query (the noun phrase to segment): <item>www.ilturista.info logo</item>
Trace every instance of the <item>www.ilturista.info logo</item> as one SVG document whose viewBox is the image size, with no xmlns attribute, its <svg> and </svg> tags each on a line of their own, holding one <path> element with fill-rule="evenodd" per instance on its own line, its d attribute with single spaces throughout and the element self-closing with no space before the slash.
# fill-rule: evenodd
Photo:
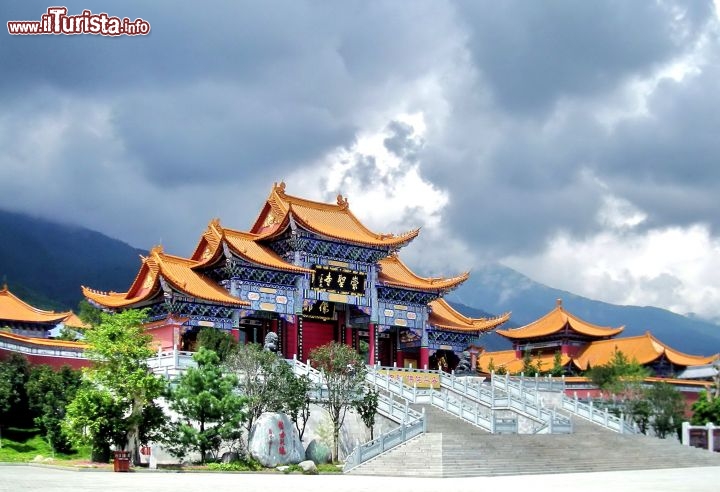
<svg viewBox="0 0 720 492">
<path fill-rule="evenodd" d="M 107 36 L 136 35 L 147 35 L 150 31 L 150 23 L 140 18 L 131 21 L 128 17 L 122 18 L 111 16 L 105 13 L 94 14 L 89 10 L 83 10 L 82 14 L 76 15 L 67 15 L 67 7 L 50 7 L 41 17 L 41 21 L 7 21 L 9 35 L 23 35 L 64 34 L 68 35 L 81 34 L 90 34 Z"/>
</svg>

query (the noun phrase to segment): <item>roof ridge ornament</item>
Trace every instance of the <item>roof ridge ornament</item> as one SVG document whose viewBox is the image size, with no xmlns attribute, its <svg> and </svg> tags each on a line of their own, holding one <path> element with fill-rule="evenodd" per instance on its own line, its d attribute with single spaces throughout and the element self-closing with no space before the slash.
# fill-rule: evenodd
<svg viewBox="0 0 720 492">
<path fill-rule="evenodd" d="M 563 303 L 563 302 L 562 298 L 558 298 L 557 300 L 556 298 L 556 306 L 558 307 L 562 307 Z"/>
<path fill-rule="evenodd" d="M 274 188 L 277 193 L 282 196 L 286 195 L 285 194 L 285 191 L 286 185 L 284 181 L 279 182 L 281 183 L 274 182 Z"/>
<path fill-rule="evenodd" d="M 343 210 L 347 209 L 349 206 L 348 198 L 343 196 L 342 194 L 338 194 L 337 197 L 337 205 Z"/>
<path fill-rule="evenodd" d="M 150 250 L 150 254 L 153 255 L 159 255 L 164 254 L 164 249 L 162 245 L 160 244 L 155 246 Z"/>
</svg>

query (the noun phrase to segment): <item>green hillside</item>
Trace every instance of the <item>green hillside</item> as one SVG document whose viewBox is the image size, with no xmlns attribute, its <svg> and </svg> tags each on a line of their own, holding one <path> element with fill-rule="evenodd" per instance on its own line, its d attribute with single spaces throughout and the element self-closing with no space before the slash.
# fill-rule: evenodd
<svg viewBox="0 0 720 492">
<path fill-rule="evenodd" d="M 0 211 L 0 281 L 4 280 L 15 294 L 38 307 L 48 309 L 75 309 L 82 298 L 80 286 L 87 285 L 97 289 L 123 291 L 127 289 L 137 272 L 139 264 L 138 255 L 144 252 L 119 241 L 85 228 L 55 223 L 21 214 Z"/>
</svg>

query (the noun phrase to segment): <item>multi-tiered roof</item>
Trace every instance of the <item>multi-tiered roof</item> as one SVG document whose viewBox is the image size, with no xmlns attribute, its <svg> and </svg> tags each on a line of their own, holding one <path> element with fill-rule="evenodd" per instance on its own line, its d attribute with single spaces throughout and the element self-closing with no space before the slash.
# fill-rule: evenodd
<svg viewBox="0 0 720 492">
<path fill-rule="evenodd" d="M 560 352 L 560 364 L 582 370 L 606 364 L 612 360 L 616 351 L 620 351 L 630 359 L 634 359 L 642 365 L 651 365 L 663 359 L 678 368 L 708 364 L 718 359 L 719 354 L 707 356 L 688 355 L 671 348 L 657 339 L 648 332 L 641 336 L 618 338 L 614 337 L 623 331 L 624 327 L 608 327 L 592 324 L 568 312 L 559 299 L 554 309 L 544 316 L 533 322 L 521 327 L 507 330 L 497 330 L 497 333 L 511 340 L 515 346 L 513 350 L 485 352 L 478 358 L 478 367 L 481 372 L 490 372 L 491 367 L 496 370 L 503 369 L 510 373 L 522 372 L 524 351 L 529 351 L 534 362 L 540 364 L 542 370 L 549 370 L 555 363 L 555 351 Z M 563 346 L 568 341 L 586 340 L 584 344 L 576 344 L 572 351 L 562 350 Z"/>
<path fill-rule="evenodd" d="M 271 248 L 271 243 L 287 234 L 289 230 L 300 229 L 335 242 L 373 248 L 386 253 L 378 262 L 378 285 L 387 287 L 434 293 L 437 298 L 464 282 L 470 276 L 467 272 L 451 277 L 423 277 L 416 274 L 398 257 L 397 250 L 418 236 L 419 228 L 399 235 L 375 233 L 363 225 L 350 210 L 347 198 L 338 195 L 336 204 L 321 203 L 285 194 L 285 183 L 276 183 L 250 230 L 246 232 L 223 227 L 218 219 L 211 220 L 190 257 L 184 258 L 167 254 L 159 247 L 153 248 L 147 257 L 143 257 L 140 271 L 128 291 L 123 293 L 101 292 L 83 286 L 83 294 L 95 304 L 111 309 L 121 309 L 149 305 L 163 294 L 163 283 L 188 296 L 212 303 L 245 308 L 250 304 L 234 296 L 208 274 L 230 254 L 242 260 L 252 267 L 298 275 L 311 275 L 312 270 L 288 261 Z M 471 319 L 463 316 L 442 300 L 430 302 L 430 322 L 439 328 L 457 331 L 488 331 L 509 319 L 509 313 L 496 318 Z"/>
</svg>

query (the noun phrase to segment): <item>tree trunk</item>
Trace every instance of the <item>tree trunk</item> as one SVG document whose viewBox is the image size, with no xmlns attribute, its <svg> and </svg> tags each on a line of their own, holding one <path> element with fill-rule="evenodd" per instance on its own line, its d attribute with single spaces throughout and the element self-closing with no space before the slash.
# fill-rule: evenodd
<svg viewBox="0 0 720 492">
<path fill-rule="evenodd" d="M 334 442 L 333 457 L 333 461 L 334 463 L 339 462 L 339 428 L 335 423 L 334 425 L 334 431 L 333 438 Z"/>
</svg>

